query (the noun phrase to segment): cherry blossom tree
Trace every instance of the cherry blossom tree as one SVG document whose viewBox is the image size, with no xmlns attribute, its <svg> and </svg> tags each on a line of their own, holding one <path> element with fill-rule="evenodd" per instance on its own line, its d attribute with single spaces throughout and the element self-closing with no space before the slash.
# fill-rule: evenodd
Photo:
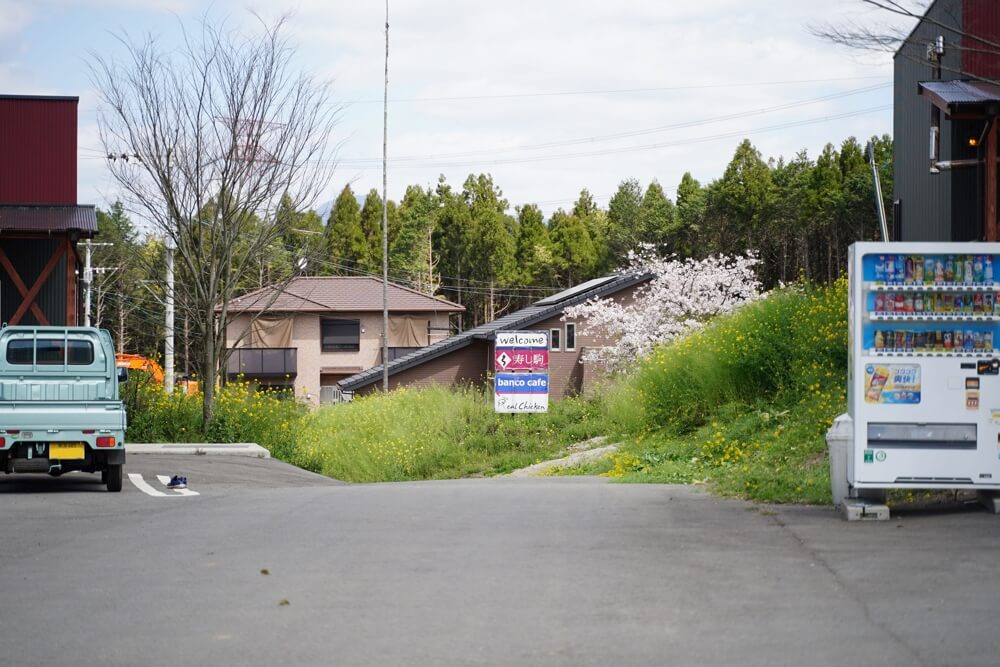
<svg viewBox="0 0 1000 667">
<path fill-rule="evenodd" d="M 634 298 L 630 303 L 621 303 L 612 299 L 598 298 L 567 309 L 563 319 L 580 319 L 584 332 L 604 336 L 619 341 L 614 345 L 586 350 L 584 360 L 605 364 L 610 370 L 620 370 L 649 353 L 655 345 L 670 341 L 702 326 L 715 316 L 729 312 L 759 297 L 761 288 L 754 269 L 759 260 L 753 255 L 731 257 L 722 255 L 698 259 L 680 259 L 657 256 L 649 245 L 629 254 L 628 273 L 651 275 L 651 280 L 636 290 Z"/>
</svg>

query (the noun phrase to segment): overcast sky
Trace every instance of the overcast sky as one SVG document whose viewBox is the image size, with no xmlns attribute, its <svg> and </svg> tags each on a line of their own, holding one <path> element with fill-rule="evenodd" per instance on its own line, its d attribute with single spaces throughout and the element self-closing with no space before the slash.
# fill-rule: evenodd
<svg viewBox="0 0 1000 667">
<path fill-rule="evenodd" d="M 441 173 L 456 187 L 471 173 L 490 172 L 512 206 L 536 202 L 548 213 L 570 205 L 585 186 L 603 207 L 623 179 L 658 180 L 671 196 L 685 170 L 704 183 L 720 177 L 740 140 L 748 137 L 766 157 L 791 156 L 804 148 L 814 157 L 826 143 L 891 133 L 891 56 L 854 53 L 812 37 L 809 25 L 850 20 L 885 21 L 855 0 L 543 0 L 494 2 L 390 0 L 389 197 L 398 200 L 409 183 L 433 187 Z M 299 51 L 297 65 L 333 82 L 333 98 L 344 107 L 338 129 L 340 164 L 322 201 L 334 198 L 348 181 L 359 194 L 381 185 L 384 2 L 368 0 L 215 1 L 210 4 L 191 0 L 0 0 L 0 93 L 79 95 L 79 201 L 105 207 L 117 197 L 96 132 L 96 101 L 86 66 L 90 51 L 113 56 L 116 46 L 111 33 L 158 34 L 167 45 L 178 38 L 180 24 L 190 24 L 206 14 L 251 27 L 251 9 L 271 18 L 281 11 L 293 12 L 287 33 Z"/>
</svg>

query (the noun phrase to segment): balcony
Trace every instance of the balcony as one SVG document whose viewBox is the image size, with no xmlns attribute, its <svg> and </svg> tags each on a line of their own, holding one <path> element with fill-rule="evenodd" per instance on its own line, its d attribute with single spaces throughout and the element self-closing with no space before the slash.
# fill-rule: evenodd
<svg viewBox="0 0 1000 667">
<path fill-rule="evenodd" d="M 237 348 L 232 350 L 227 363 L 227 376 L 232 377 L 240 375 L 250 378 L 294 378 L 297 374 L 297 348 Z"/>
</svg>

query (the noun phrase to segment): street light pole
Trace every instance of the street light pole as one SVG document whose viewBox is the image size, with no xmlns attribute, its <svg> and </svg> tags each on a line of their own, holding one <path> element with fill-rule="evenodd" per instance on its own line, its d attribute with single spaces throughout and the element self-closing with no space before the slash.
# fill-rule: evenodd
<svg viewBox="0 0 1000 667">
<path fill-rule="evenodd" d="M 384 393 L 388 393 L 388 365 L 389 361 L 388 344 L 388 238 L 387 211 L 388 207 L 387 190 L 387 124 L 388 108 L 387 104 L 388 88 L 389 27 L 389 7 L 388 0 L 386 1 L 385 38 L 385 67 L 383 133 L 383 180 L 382 213 L 382 258 L 383 280 L 383 317 L 382 340 L 382 388 Z"/>
</svg>

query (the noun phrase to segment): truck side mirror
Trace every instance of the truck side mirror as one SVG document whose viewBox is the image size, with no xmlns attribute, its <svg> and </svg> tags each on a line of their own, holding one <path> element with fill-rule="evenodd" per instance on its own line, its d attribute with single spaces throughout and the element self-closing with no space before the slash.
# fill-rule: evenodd
<svg viewBox="0 0 1000 667">
<path fill-rule="evenodd" d="M 117 367 L 117 374 L 118 382 L 121 383 L 127 382 L 128 378 L 128 369 L 124 367 Z"/>
</svg>

